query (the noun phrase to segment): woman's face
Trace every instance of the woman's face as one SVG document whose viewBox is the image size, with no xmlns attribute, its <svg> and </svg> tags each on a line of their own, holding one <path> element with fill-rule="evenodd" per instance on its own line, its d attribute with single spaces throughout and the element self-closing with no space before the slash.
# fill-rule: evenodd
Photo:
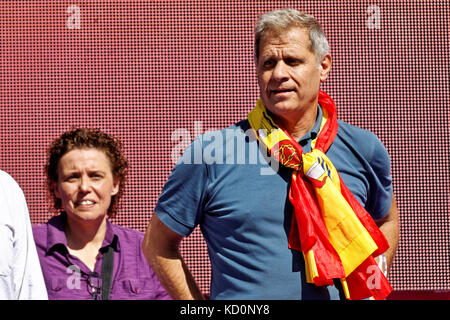
<svg viewBox="0 0 450 320">
<path fill-rule="evenodd" d="M 61 199 L 62 208 L 67 214 L 72 219 L 82 220 L 86 222 L 105 218 L 113 196 L 119 192 L 119 183 L 114 179 L 110 162 L 106 154 L 101 150 L 93 148 L 85 149 L 74 149 L 63 155 L 59 161 L 57 169 L 58 175 L 58 180 L 54 186 L 55 194 L 57 198 Z"/>
</svg>

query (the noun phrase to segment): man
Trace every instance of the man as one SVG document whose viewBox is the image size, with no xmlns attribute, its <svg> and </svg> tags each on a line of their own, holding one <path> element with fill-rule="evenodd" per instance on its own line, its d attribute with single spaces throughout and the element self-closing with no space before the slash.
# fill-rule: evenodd
<svg viewBox="0 0 450 320">
<path fill-rule="evenodd" d="M 5 172 L 0 170 L 0 282 L 0 299 L 5 300 L 27 299 L 47 300 L 47 293 L 33 237 L 27 205 L 22 191 L 12 177 Z"/>
<path fill-rule="evenodd" d="M 255 59 L 261 98 L 246 119 L 227 129 L 202 136 L 194 141 L 174 168 L 163 189 L 144 240 L 143 249 L 149 262 L 172 297 L 178 299 L 201 299 L 202 295 L 178 250 L 179 242 L 199 224 L 208 246 L 212 270 L 211 299 L 340 299 L 385 298 L 392 289 L 372 258 L 385 255 L 390 267 L 398 243 L 398 216 L 391 183 L 389 157 L 381 142 L 370 132 L 336 120 L 335 102 L 318 88 L 327 79 L 331 66 L 331 57 L 326 39 L 319 25 L 313 17 L 291 9 L 268 12 L 260 17 L 255 30 Z M 266 161 L 250 161 L 255 147 Z M 223 137 L 223 148 L 217 148 L 218 137 Z M 238 162 L 246 154 L 246 161 Z"/>
</svg>

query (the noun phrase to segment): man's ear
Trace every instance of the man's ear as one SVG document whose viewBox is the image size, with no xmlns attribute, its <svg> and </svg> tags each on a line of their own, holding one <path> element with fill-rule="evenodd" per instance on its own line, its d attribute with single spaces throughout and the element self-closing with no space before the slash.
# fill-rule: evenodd
<svg viewBox="0 0 450 320">
<path fill-rule="evenodd" d="M 320 76 L 320 81 L 323 82 L 328 78 L 328 75 L 331 69 L 332 61 L 332 59 L 331 54 L 327 53 L 322 59 L 319 66 Z"/>
</svg>

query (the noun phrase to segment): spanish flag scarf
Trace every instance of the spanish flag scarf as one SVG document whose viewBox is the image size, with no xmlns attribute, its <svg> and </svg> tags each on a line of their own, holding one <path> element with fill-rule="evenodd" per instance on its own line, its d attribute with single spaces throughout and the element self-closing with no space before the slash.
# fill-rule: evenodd
<svg viewBox="0 0 450 320">
<path fill-rule="evenodd" d="M 255 131 L 259 141 L 265 145 L 272 156 L 284 166 L 293 169 L 289 195 L 289 199 L 294 209 L 289 237 L 289 247 L 303 252 L 307 282 L 319 285 L 333 285 L 333 279 L 340 279 L 346 299 L 363 299 L 367 298 L 384 299 L 393 289 L 373 258 L 386 251 L 389 246 L 385 238 L 371 217 L 345 185 L 329 158 L 325 154 L 332 143 L 338 131 L 337 112 L 334 101 L 325 93 L 320 91 L 318 100 L 323 112 L 323 116 L 318 136 L 312 142 L 310 153 L 304 153 L 300 145 L 284 130 L 276 125 L 259 98 L 255 107 L 248 115 L 248 121 Z"/>
</svg>

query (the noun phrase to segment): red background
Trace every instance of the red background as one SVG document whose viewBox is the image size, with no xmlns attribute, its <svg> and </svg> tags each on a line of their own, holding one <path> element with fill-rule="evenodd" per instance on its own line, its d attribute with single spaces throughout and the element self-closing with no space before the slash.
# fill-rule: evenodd
<svg viewBox="0 0 450 320">
<path fill-rule="evenodd" d="M 340 119 L 373 131 L 383 141 L 391 156 L 395 192 L 397 196 L 401 223 L 401 243 L 389 278 L 395 290 L 450 290 L 450 201 L 449 60 L 449 25 L 450 3 L 437 1 L 145 1 L 74 1 L 1 1 L 0 6 L 1 23 L 0 60 L 0 168 L 10 173 L 20 184 L 26 195 L 33 224 L 47 221 L 52 215 L 45 194 L 43 170 L 46 148 L 52 139 L 74 125 L 96 127 L 118 136 L 124 143 L 131 167 L 128 183 L 116 223 L 144 231 L 163 185 L 173 166 L 171 152 L 181 141 L 172 141 L 171 136 L 176 129 L 184 128 L 194 135 L 194 121 L 200 121 L 203 130 L 225 127 L 246 117 L 258 96 L 253 60 L 253 27 L 258 14 L 276 8 L 291 7 L 311 13 L 320 21 L 329 40 L 333 57 L 332 73 L 323 88 L 337 102 Z M 183 244 L 183 253 L 204 291 L 209 291 L 209 264 L 201 234 L 196 230 Z M 69 29 L 65 23 L 72 15 L 66 8 L 75 4 L 80 10 L 80 29 Z M 374 4 L 380 9 L 379 20 L 366 10 Z M 369 27 L 374 21 L 379 23 L 379 29 Z"/>
</svg>

